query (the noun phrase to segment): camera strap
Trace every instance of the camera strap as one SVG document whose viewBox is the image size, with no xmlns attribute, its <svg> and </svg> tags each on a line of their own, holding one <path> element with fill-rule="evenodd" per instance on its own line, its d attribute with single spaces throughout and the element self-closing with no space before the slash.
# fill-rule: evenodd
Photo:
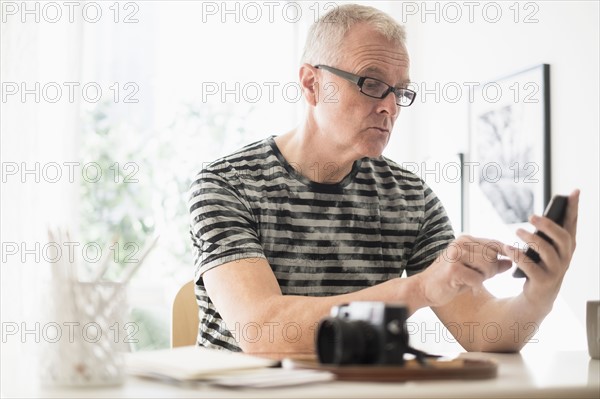
<svg viewBox="0 0 600 399">
<path fill-rule="evenodd" d="M 405 353 L 411 354 L 415 356 L 416 360 L 418 361 L 420 365 L 425 366 L 427 365 L 426 359 L 429 358 L 439 358 L 442 356 L 438 355 L 430 354 L 420 350 L 414 348 L 410 346 L 407 346 Z"/>
</svg>

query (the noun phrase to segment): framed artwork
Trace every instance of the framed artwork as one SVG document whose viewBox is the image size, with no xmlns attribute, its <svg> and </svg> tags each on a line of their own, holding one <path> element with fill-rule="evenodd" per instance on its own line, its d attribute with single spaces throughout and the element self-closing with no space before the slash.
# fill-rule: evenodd
<svg viewBox="0 0 600 399">
<path fill-rule="evenodd" d="M 470 127 L 468 156 L 464 163 L 465 185 L 464 217 L 467 231 L 471 233 L 488 233 L 493 225 L 512 225 L 527 222 L 531 213 L 542 214 L 551 194 L 550 181 L 550 90 L 549 81 L 550 65 L 543 64 L 494 81 L 477 86 L 474 91 L 469 113 Z"/>
</svg>

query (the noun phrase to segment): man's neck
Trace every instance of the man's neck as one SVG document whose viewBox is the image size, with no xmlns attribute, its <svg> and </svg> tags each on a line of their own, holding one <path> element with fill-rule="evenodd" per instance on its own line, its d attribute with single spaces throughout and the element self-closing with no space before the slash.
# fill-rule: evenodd
<svg viewBox="0 0 600 399">
<path fill-rule="evenodd" d="M 357 159 L 355 154 L 344 153 L 319 137 L 319 133 L 312 131 L 305 126 L 300 126 L 274 139 L 285 160 L 299 173 L 310 180 L 318 183 L 331 184 L 337 183 L 343 180 L 351 171 L 354 163 Z"/>
</svg>

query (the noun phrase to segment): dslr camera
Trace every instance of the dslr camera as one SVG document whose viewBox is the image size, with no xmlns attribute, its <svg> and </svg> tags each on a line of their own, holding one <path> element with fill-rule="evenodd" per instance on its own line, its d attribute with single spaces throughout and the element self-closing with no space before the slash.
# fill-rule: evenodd
<svg viewBox="0 0 600 399">
<path fill-rule="evenodd" d="M 408 312 L 406 307 L 401 305 L 392 305 L 381 302 L 350 302 L 350 303 L 338 306 L 332 308 L 330 317 L 321 320 L 318 327 L 316 339 L 316 344 L 319 360 L 323 364 L 345 365 L 352 364 L 371 364 L 404 366 L 404 353 L 415 353 L 415 350 L 409 347 L 406 323 Z"/>
</svg>

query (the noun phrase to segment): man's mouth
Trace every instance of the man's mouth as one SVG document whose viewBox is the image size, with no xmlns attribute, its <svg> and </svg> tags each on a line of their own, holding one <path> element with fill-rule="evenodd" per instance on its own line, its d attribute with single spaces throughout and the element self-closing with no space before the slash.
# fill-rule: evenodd
<svg viewBox="0 0 600 399">
<path fill-rule="evenodd" d="M 378 127 L 371 127 L 371 128 L 379 131 L 383 133 L 389 133 L 389 129 Z"/>
</svg>

